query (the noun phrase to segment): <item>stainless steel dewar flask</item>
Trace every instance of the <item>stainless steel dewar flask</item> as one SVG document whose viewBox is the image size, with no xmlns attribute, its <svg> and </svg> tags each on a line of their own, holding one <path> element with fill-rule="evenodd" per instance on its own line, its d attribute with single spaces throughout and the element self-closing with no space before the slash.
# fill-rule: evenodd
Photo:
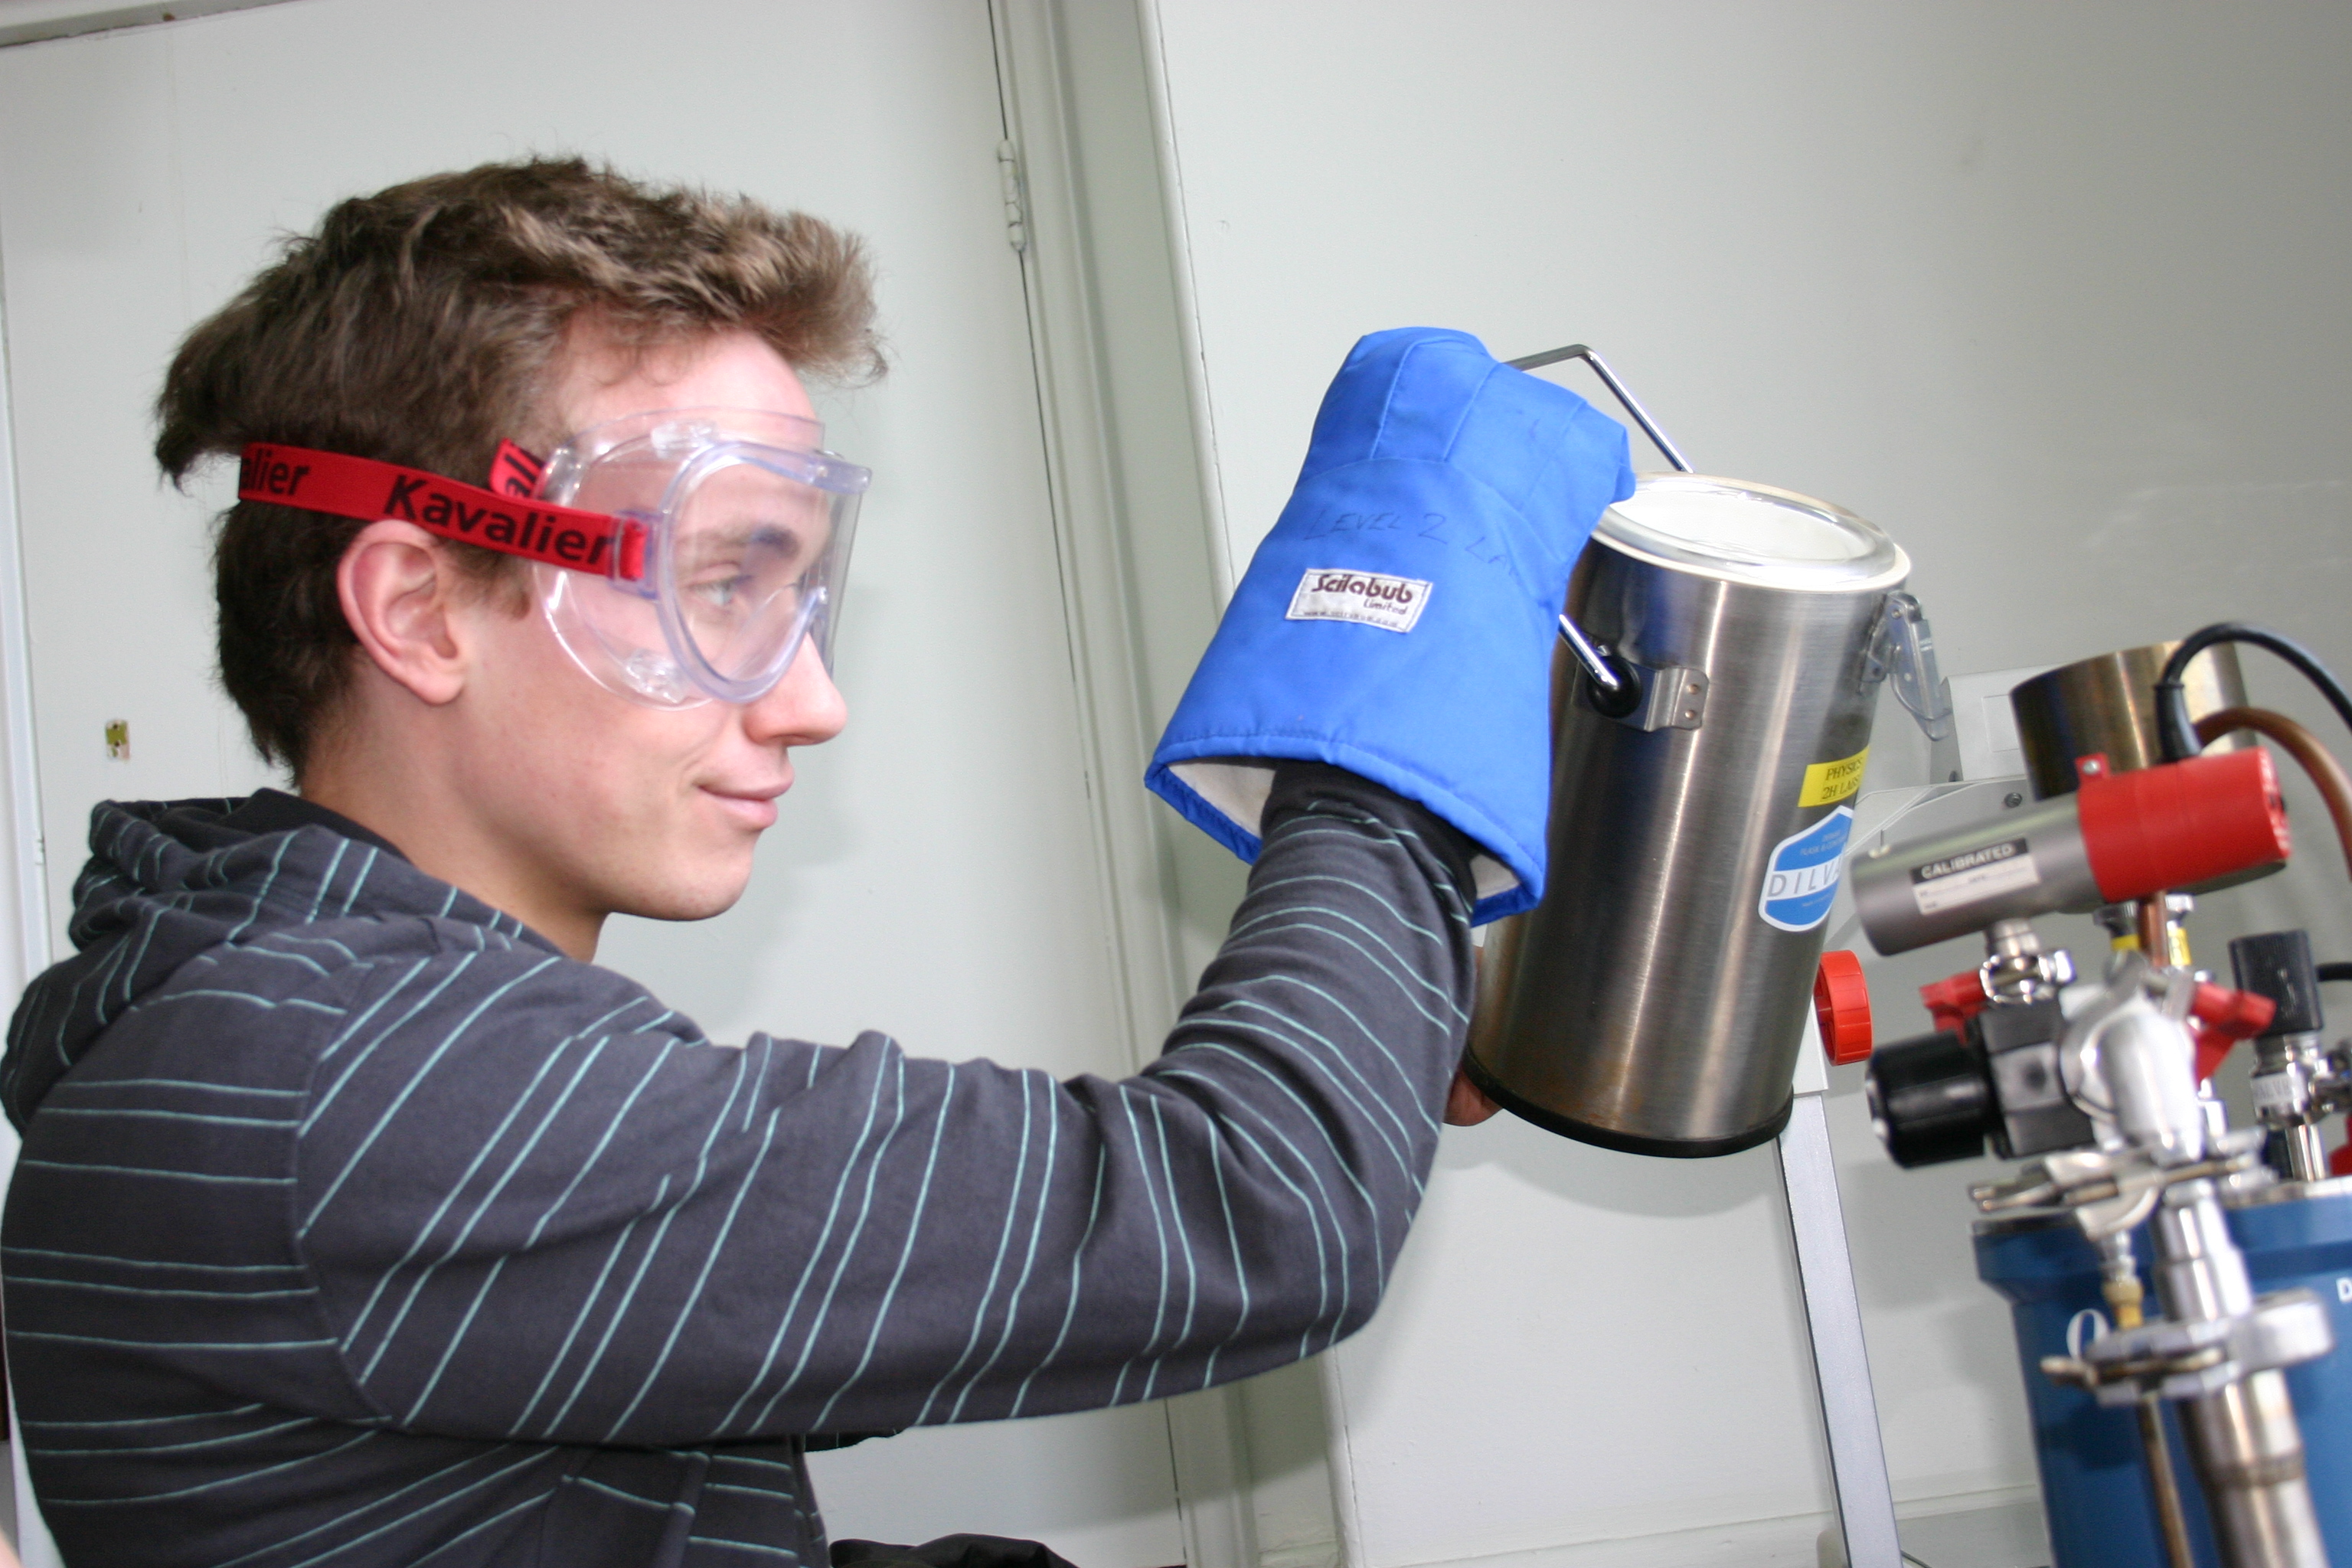
<svg viewBox="0 0 2352 1568">
<path fill-rule="evenodd" d="M 1680 472 L 1643 475 L 1633 496 L 1608 510 L 1573 572 L 1553 672 L 1553 772 L 1548 898 L 1535 910 L 1487 930 L 1466 1068 L 1508 1110 L 1551 1131 L 1609 1149 L 1697 1158 L 1729 1153 L 1773 1138 L 1789 1117 L 1792 1074 L 1867 753 L 1877 690 L 1885 679 L 1932 730 L 1942 719 L 1927 630 L 1905 586 L 1910 561 L 1880 528 L 1840 508 L 1767 485 Z"/>
</svg>

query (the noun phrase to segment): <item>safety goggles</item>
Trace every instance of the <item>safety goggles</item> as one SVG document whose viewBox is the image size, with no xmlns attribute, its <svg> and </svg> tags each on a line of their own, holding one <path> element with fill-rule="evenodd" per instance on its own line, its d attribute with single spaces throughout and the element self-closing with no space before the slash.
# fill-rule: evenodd
<svg viewBox="0 0 2352 1568">
<path fill-rule="evenodd" d="M 238 497 L 369 521 L 393 519 L 532 562 L 536 599 L 559 642 L 584 672 L 609 690 L 651 706 L 685 709 L 711 700 L 745 704 L 773 689 L 808 638 L 828 665 L 858 503 L 871 474 L 822 448 L 822 427 L 811 419 L 764 411 L 700 408 L 639 413 L 578 432 L 541 463 L 510 443 L 502 443 L 487 489 L 388 463 L 262 443 L 245 449 Z"/>
</svg>

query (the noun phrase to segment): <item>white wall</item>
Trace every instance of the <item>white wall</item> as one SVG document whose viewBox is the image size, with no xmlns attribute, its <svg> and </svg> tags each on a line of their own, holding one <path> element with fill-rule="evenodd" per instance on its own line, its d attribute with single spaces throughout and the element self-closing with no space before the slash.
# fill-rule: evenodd
<svg viewBox="0 0 2352 1568">
<path fill-rule="evenodd" d="M 1861 510 L 1906 544 L 1950 670 L 2058 662 L 2242 616 L 2290 628 L 2352 671 L 2351 328 L 2342 258 L 2352 253 L 2352 11 L 2342 6 L 1957 0 L 1656 0 L 1638 5 L 1584 0 L 1160 0 L 1153 14 L 1218 490 L 1234 558 L 1243 560 L 1286 499 L 1322 387 L 1358 333 L 1412 322 L 1466 327 L 1506 357 L 1581 340 L 1607 353 L 1701 468 L 1788 485 Z M 1827 1506 L 1767 1157 L 1683 1167 L 1583 1149 L 1506 1122 L 1453 1134 L 1390 1306 L 1337 1360 L 1335 1427 L 1353 1551 L 1380 1568 L 1524 1551 L 1529 1563 L 1811 1560 L 1811 1512 Z M 2004 1313 L 1971 1274 L 1962 1168 L 1896 1173 L 1868 1138 L 1853 1068 L 1834 1076 L 1832 1115 L 1893 1473 L 1904 1499 L 1998 1498 L 2032 1476 Z M 2352 903 L 2321 816 L 2297 789 L 2304 860 L 2286 877 L 2215 900 L 2193 931 L 2209 962 L 2233 929 L 2306 922 L 2327 952 L 2352 957 Z M 1963 945 L 1877 968 L 1883 1027 L 1898 1036 L 1925 1026 L 1906 986 L 1974 962 Z M 2318 721 L 2321 710 L 2249 653 L 2257 694 Z M 1925 766 L 1916 748 L 1884 733 L 1874 789 Z M 1700 1526 L 1672 1547 L 1624 1541 Z"/>
</svg>

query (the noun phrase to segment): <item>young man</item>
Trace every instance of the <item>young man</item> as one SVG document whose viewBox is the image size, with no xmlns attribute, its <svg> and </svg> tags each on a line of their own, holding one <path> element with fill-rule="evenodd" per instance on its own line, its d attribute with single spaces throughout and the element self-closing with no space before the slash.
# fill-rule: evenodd
<svg viewBox="0 0 2352 1568">
<path fill-rule="evenodd" d="M 1451 334 L 1389 334 L 1352 357 L 1317 433 L 1324 467 L 1262 552 L 1164 749 L 1155 785 L 1257 862 L 1232 934 L 1158 1063 L 1122 1084 L 915 1058 L 874 1034 L 838 1048 L 766 1036 L 723 1046 L 593 957 L 609 913 L 698 920 L 731 905 L 793 776 L 793 756 L 845 721 L 823 657 L 863 472 L 824 448 L 799 375 L 877 369 L 856 245 L 808 217 L 631 183 L 574 162 L 530 162 L 426 179 L 342 204 L 183 345 L 161 397 L 158 458 L 174 478 L 214 457 L 243 465 L 215 552 L 222 682 L 299 794 L 96 808 L 68 959 L 30 988 L 13 1023 L 0 1093 L 26 1140 L 4 1226 L 8 1354 L 42 1510 L 68 1562 L 129 1565 L 823 1563 L 826 1546 L 802 1458 L 836 1435 L 1087 1408 L 1193 1390 L 1313 1353 L 1366 1321 L 1398 1251 L 1430 1161 L 1468 1014 L 1472 903 L 1531 900 L 1541 879 L 1542 664 L 1568 563 L 1623 474 L 1622 433 Z M 1455 507 L 1411 531 L 1328 527 L 1331 485 Z M 1460 713 L 1383 729 L 1377 698 L 1435 679 Z M 1320 563 L 1288 610 L 1264 610 L 1297 545 Z"/>
</svg>

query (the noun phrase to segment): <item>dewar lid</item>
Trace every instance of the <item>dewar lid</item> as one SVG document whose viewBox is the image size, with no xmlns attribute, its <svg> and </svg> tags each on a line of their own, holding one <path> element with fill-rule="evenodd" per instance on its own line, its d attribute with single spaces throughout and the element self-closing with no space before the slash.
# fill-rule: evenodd
<svg viewBox="0 0 2352 1568">
<path fill-rule="evenodd" d="M 1837 506 L 1765 484 L 1677 471 L 1639 475 L 1634 494 L 1604 510 L 1594 537 L 1629 554 L 1673 567 L 1738 583 L 1792 590 L 1848 591 L 1896 586 L 1907 576 L 1910 563 L 1905 552 L 1876 525 Z"/>
</svg>

